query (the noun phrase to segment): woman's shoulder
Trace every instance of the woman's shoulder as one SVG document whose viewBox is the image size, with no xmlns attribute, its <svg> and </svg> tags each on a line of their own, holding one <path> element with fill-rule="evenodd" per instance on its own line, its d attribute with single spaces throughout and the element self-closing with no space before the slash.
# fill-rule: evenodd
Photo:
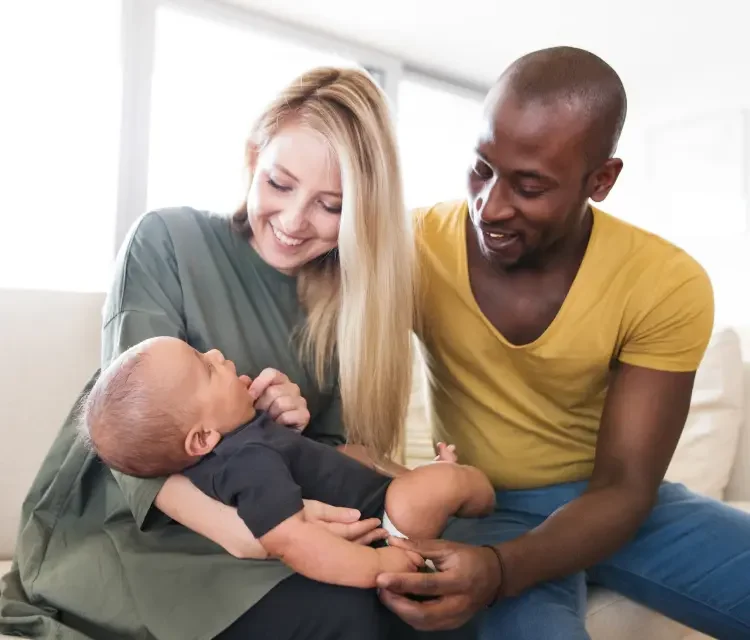
<svg viewBox="0 0 750 640">
<path fill-rule="evenodd" d="M 159 255 L 163 257 L 174 257 L 179 254 L 189 255 L 198 248 L 217 244 L 226 245 L 232 233 L 230 216 L 184 206 L 151 210 L 141 215 L 132 226 L 120 250 L 129 256 L 135 253 L 146 253 Z"/>
<path fill-rule="evenodd" d="M 186 235 L 201 235 L 218 230 L 229 230 L 231 226 L 230 216 L 184 206 L 156 209 L 144 213 L 133 225 L 133 231 L 136 236 L 145 234 L 150 235 L 157 234 L 173 236 Z"/>
</svg>

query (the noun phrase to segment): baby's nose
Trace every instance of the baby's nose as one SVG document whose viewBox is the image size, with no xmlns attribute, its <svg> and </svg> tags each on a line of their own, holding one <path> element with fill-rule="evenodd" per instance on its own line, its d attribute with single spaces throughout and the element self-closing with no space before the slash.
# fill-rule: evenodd
<svg viewBox="0 0 750 640">
<path fill-rule="evenodd" d="M 222 353 L 218 349 L 214 349 L 205 354 L 207 355 L 212 359 L 216 360 L 219 364 L 224 363 L 225 359 Z"/>
</svg>

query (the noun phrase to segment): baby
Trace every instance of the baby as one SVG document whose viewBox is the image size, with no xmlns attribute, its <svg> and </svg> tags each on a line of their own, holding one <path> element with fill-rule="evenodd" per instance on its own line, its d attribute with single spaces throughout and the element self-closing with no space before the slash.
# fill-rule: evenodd
<svg viewBox="0 0 750 640">
<path fill-rule="evenodd" d="M 388 518 L 405 537 L 435 538 L 443 531 L 449 516 L 476 517 L 488 514 L 494 507 L 494 491 L 487 477 L 476 468 L 447 462 L 425 465 L 392 479 L 332 447 L 315 442 L 294 430 L 279 425 L 254 409 L 247 376 L 238 376 L 234 364 L 215 349 L 202 354 L 177 338 L 161 337 L 148 340 L 128 350 L 104 370 L 87 398 L 82 423 L 83 432 L 102 461 L 113 469 L 137 477 L 158 477 L 182 472 L 207 495 L 234 507 L 269 556 L 280 559 L 293 570 L 317 581 L 371 589 L 379 572 L 417 571 L 423 559 L 396 547 L 365 547 L 338 537 L 319 525 L 305 520 L 302 499 L 313 499 L 337 506 L 358 509 L 364 518 Z"/>
</svg>

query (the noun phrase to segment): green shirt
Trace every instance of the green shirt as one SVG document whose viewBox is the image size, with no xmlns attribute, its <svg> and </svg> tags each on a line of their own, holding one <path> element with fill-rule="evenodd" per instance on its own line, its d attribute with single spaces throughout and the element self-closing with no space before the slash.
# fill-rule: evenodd
<svg viewBox="0 0 750 640">
<path fill-rule="evenodd" d="M 151 506 L 164 480 L 141 480 L 112 473 L 77 439 L 75 410 L 66 420 L 42 466 L 24 504 L 14 568 L 3 582 L 0 604 L 0 631 L 12 631 L 33 637 L 184 640 L 214 638 L 291 572 L 278 561 L 237 560 L 212 542 L 171 521 Z M 312 370 L 299 362 L 295 333 L 304 317 L 296 293 L 296 279 L 280 273 L 262 261 L 246 240 L 230 228 L 229 218 L 184 208 L 147 213 L 134 227 L 117 257 L 114 281 L 105 303 L 102 351 L 103 367 L 132 345 L 152 336 L 178 336 L 202 352 L 216 347 L 235 362 L 239 371 L 254 376 L 267 366 L 281 370 L 300 386 L 312 416 L 308 434 L 330 444 L 344 442 L 337 385 L 323 392 L 315 385 Z"/>
</svg>

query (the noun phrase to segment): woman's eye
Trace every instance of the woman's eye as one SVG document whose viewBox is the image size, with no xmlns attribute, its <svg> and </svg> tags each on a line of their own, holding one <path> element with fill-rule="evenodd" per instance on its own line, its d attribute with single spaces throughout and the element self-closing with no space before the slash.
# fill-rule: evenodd
<svg viewBox="0 0 750 640">
<path fill-rule="evenodd" d="M 342 209 L 342 205 L 329 205 L 324 202 L 321 202 L 321 206 L 329 213 L 334 214 L 340 214 Z"/>
<path fill-rule="evenodd" d="M 267 182 L 271 187 L 278 191 L 283 192 L 287 192 L 291 190 L 292 187 L 284 186 L 276 182 L 270 177 L 268 177 Z"/>
</svg>

